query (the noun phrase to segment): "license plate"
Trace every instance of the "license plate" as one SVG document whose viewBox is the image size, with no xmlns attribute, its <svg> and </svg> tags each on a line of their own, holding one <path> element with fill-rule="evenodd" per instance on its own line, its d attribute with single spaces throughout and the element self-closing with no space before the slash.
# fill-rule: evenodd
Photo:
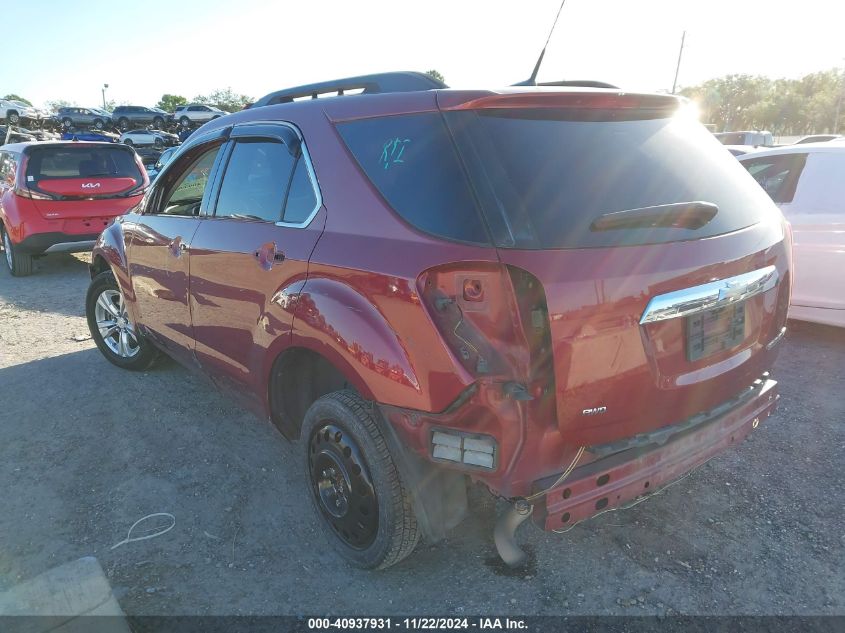
<svg viewBox="0 0 845 633">
<path fill-rule="evenodd" d="M 745 302 L 736 304 L 696 314 L 686 317 L 687 349 L 687 361 L 696 361 L 739 345 L 745 339 Z"/>
</svg>

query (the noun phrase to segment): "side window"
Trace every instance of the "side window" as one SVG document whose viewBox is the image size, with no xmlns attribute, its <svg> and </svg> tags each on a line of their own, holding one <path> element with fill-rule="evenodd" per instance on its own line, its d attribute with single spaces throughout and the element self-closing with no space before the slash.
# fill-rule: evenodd
<svg viewBox="0 0 845 633">
<path fill-rule="evenodd" d="M 180 165 L 175 165 L 173 170 L 168 172 L 167 181 L 164 185 L 164 189 L 153 212 L 164 215 L 195 216 L 199 214 L 204 195 L 209 185 L 211 173 L 215 160 L 221 148 L 219 144 L 203 151 L 198 155 L 186 156 Z"/>
<path fill-rule="evenodd" d="M 287 198 L 283 218 L 284 223 L 301 224 L 307 220 L 315 210 L 317 203 L 317 199 L 304 155 L 300 155 L 297 161 Z"/>
<path fill-rule="evenodd" d="M 799 178 L 806 162 L 807 154 L 782 154 L 773 156 L 764 157 L 743 161 L 744 166 L 772 199 L 775 203 L 792 203 Z"/>
<path fill-rule="evenodd" d="M 219 217 L 276 222 L 281 220 L 283 207 L 294 164 L 294 158 L 282 142 L 262 141 L 239 141 L 235 143 L 222 182 L 217 202 L 215 216 Z"/>
</svg>

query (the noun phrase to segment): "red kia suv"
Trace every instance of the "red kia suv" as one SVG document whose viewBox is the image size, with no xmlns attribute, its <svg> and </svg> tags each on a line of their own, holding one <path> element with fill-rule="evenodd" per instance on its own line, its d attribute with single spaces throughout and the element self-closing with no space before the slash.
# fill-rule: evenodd
<svg viewBox="0 0 845 633">
<path fill-rule="evenodd" d="M 31 275 L 34 258 L 47 253 L 90 250 L 99 234 L 113 219 L 139 203 L 149 182 L 147 175 L 134 150 L 117 144 L 82 142 L 32 142 L 0 146 L 0 231 L 7 264 L 13 276 Z"/>
<path fill-rule="evenodd" d="M 292 440 L 301 442 L 306 494 L 326 535 L 346 559 L 363 568 L 390 567 L 411 552 L 421 535 L 434 542 L 466 517 L 468 482 L 480 483 L 509 505 L 494 529 L 498 550 L 507 563 L 521 562 L 514 531 L 528 517 L 545 530 L 559 530 L 651 494 L 741 440 L 773 411 L 778 399 L 771 373 L 785 329 L 791 278 L 790 244 L 783 217 L 759 186 L 674 96 L 573 87 L 475 91 L 442 89 L 423 78 L 387 75 L 311 85 L 268 95 L 249 109 L 212 121 L 195 132 L 162 171 L 141 204 L 103 232 L 94 249 L 86 312 L 92 336 L 108 361 L 127 369 L 146 369 L 160 351 L 205 374 Z"/>
</svg>

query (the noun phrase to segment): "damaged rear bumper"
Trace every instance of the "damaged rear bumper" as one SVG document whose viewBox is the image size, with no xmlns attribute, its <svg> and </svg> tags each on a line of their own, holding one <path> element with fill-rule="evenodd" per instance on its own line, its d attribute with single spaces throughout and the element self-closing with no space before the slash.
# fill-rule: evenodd
<svg viewBox="0 0 845 633">
<path fill-rule="evenodd" d="M 776 381 L 766 378 L 755 384 L 753 393 L 731 409 L 699 424 L 682 428 L 672 435 L 654 438 L 660 443 L 648 444 L 645 438 L 620 451 L 607 454 L 607 447 L 595 447 L 594 454 L 604 455 L 585 465 L 575 469 L 565 481 L 534 502 L 532 517 L 535 523 L 546 530 L 564 529 L 602 512 L 623 506 L 642 497 L 646 497 L 678 479 L 734 444 L 741 442 L 759 422 L 772 414 L 779 398 Z M 553 476 L 535 483 L 535 491 L 542 491 L 553 485 L 558 477 Z"/>
</svg>

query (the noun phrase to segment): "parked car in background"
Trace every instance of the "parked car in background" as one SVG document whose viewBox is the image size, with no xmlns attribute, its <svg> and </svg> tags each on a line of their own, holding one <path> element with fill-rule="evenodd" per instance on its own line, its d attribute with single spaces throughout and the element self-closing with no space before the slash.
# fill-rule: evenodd
<svg viewBox="0 0 845 633">
<path fill-rule="evenodd" d="M 41 117 L 37 109 L 20 101 L 0 99 L 0 119 L 10 125 L 17 126 L 23 123 L 39 124 Z"/>
<path fill-rule="evenodd" d="M 173 134 L 159 130 L 141 129 L 126 131 L 121 134 L 118 141 L 127 145 L 164 147 L 174 145 L 178 143 L 178 137 Z"/>
<path fill-rule="evenodd" d="M 146 170 L 151 181 L 155 179 L 158 174 L 170 160 L 179 148 L 177 147 L 171 147 L 163 151 L 152 167 Z"/>
<path fill-rule="evenodd" d="M 826 142 L 814 144 L 794 145 L 763 151 L 740 158 L 741 163 L 751 174 L 779 207 L 791 225 L 794 237 L 795 275 L 789 316 L 795 319 L 845 327 L 845 213 L 845 145 Z"/>
<path fill-rule="evenodd" d="M 82 141 L 105 142 L 119 142 L 119 136 L 105 131 L 79 130 L 70 129 L 63 132 L 60 139 L 66 141 Z"/>
<path fill-rule="evenodd" d="M 133 149 L 117 144 L 74 142 L 13 143 L 0 148 L 0 228 L 6 263 L 14 276 L 28 276 L 32 271 L 34 257 L 53 252 L 89 250 L 97 236 L 114 218 L 139 203 L 149 181 Z"/>
<path fill-rule="evenodd" d="M 786 321 L 791 275 L 791 250 L 783 216 L 743 169 L 699 123 L 678 115 L 679 98 L 578 87 L 503 92 L 435 90 L 443 85 L 421 74 L 401 73 L 403 92 L 294 100 L 393 80 L 394 73 L 283 90 L 258 101 L 258 107 L 208 123 L 190 137 L 156 179 L 143 203 L 105 231 L 93 250 L 86 310 L 91 335 L 108 362 L 141 371 L 162 351 L 205 372 L 300 446 L 305 495 L 289 502 L 311 504 L 322 531 L 342 557 L 362 568 L 385 568 L 411 553 L 421 535 L 435 542 L 467 515 L 467 482 L 479 482 L 510 504 L 495 530 L 498 551 L 508 563 L 520 560 L 513 532 L 528 517 L 546 530 L 558 530 L 657 491 L 743 438 L 775 409 L 778 388 L 770 376 Z"/>
<path fill-rule="evenodd" d="M 742 146 L 757 146 L 770 147 L 774 145 L 774 139 L 772 133 L 767 131 L 740 131 L 734 132 L 715 133 L 714 135 L 723 145 Z"/>
<path fill-rule="evenodd" d="M 202 124 L 214 119 L 224 116 L 228 113 L 214 106 L 201 104 L 190 104 L 177 107 L 172 118 L 183 126 L 190 124 Z"/>
<path fill-rule="evenodd" d="M 820 142 L 826 142 L 834 140 L 843 138 L 842 135 L 836 134 L 818 134 L 814 135 L 809 135 L 802 138 L 795 142 L 796 145 L 801 144 Z"/>
<path fill-rule="evenodd" d="M 725 145 L 725 148 L 734 156 L 741 156 L 753 152 L 757 150 L 755 147 L 746 145 Z"/>
<path fill-rule="evenodd" d="M 9 144 L 16 143 L 34 141 L 38 140 L 36 136 L 28 131 L 20 131 L 20 128 L 13 128 L 10 134 L 9 132 L 9 128 L 3 124 L 0 128 L 0 145 L 6 144 L 7 136 Z"/>
<path fill-rule="evenodd" d="M 158 129 L 164 128 L 168 114 L 162 110 L 157 108 L 151 108 L 140 106 L 116 106 L 112 113 L 112 120 L 115 126 L 124 131 L 134 127 L 143 126 L 151 126 Z"/>
<path fill-rule="evenodd" d="M 65 107 L 59 108 L 55 117 L 64 129 L 69 129 L 75 127 L 91 127 L 98 130 L 102 130 L 112 125 L 112 114 L 96 108 L 74 107 Z"/>
</svg>

